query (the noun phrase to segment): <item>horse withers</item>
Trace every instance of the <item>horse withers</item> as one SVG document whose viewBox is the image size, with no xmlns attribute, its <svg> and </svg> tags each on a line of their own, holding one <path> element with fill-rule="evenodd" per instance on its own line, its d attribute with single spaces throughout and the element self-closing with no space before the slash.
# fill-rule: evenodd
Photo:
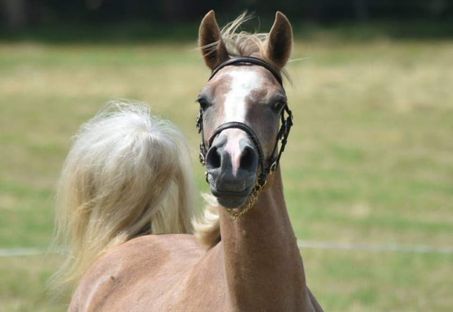
<svg viewBox="0 0 453 312">
<path fill-rule="evenodd" d="M 290 56 L 293 41 L 291 23 L 278 11 L 269 34 L 252 34 L 236 31 L 246 17 L 241 16 L 221 30 L 211 10 L 202 20 L 199 30 L 199 43 L 205 63 L 211 69 L 211 77 L 198 95 L 200 112 L 197 124 L 201 135 L 200 158 L 206 169 L 206 177 L 213 195 L 202 219 L 191 224 L 193 185 L 185 140 L 175 128 L 152 117 L 141 109 L 123 108 L 120 112 L 100 115 L 83 127 L 70 152 L 64 168 L 60 184 L 60 199 L 59 228 L 70 248 L 68 260 L 60 272 L 63 281 L 79 284 L 68 308 L 72 311 L 323 311 L 307 287 L 302 259 L 286 208 L 279 162 L 292 124 L 292 116 L 283 86 L 282 71 Z"/>
</svg>

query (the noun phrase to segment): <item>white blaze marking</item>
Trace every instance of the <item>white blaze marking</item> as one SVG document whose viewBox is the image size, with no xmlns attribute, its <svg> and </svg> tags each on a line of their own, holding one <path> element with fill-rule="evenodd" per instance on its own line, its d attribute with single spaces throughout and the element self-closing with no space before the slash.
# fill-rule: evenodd
<svg viewBox="0 0 453 312">
<path fill-rule="evenodd" d="M 224 109 L 225 115 L 225 122 L 233 121 L 244 122 L 246 117 L 246 97 L 250 95 L 252 90 L 259 88 L 262 83 L 263 78 L 259 76 L 257 72 L 245 70 L 238 70 L 228 73 L 232 80 L 231 87 L 225 97 Z"/>
<path fill-rule="evenodd" d="M 263 78 L 254 71 L 244 70 L 239 69 L 239 70 L 231 72 L 227 74 L 231 79 L 231 87 L 225 97 L 224 108 L 224 122 L 236 121 L 239 122 L 245 122 L 247 110 L 246 103 L 246 98 L 251 95 L 252 91 L 259 88 L 263 82 Z M 240 147 L 239 143 L 242 137 L 240 133 L 236 133 L 229 137 L 225 149 L 231 154 L 232 167 L 233 175 L 236 175 L 240 165 Z M 244 132 L 242 136 L 247 136 Z M 234 132 L 238 131 L 236 128 Z"/>
</svg>

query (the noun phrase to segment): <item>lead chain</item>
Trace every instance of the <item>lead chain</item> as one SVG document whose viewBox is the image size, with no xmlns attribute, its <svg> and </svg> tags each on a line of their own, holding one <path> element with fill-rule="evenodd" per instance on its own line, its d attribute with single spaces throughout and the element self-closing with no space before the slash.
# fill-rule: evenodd
<svg viewBox="0 0 453 312">
<path fill-rule="evenodd" d="M 267 179 L 261 184 L 257 184 L 247 200 L 246 204 L 240 208 L 238 211 L 237 208 L 225 208 L 227 212 L 233 221 L 236 221 L 243 215 L 253 207 L 255 206 L 258 197 L 261 191 L 265 186 L 266 185 L 268 180 Z M 266 177 L 269 178 L 269 176 Z"/>
</svg>

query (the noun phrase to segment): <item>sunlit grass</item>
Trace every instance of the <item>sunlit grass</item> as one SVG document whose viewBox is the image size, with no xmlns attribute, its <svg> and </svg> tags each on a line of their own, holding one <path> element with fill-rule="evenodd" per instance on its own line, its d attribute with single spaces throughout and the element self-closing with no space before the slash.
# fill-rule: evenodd
<svg viewBox="0 0 453 312">
<path fill-rule="evenodd" d="M 453 242 L 453 135 L 453 42 L 400 42 L 383 39 L 365 43 L 317 40 L 299 43 L 295 48 L 294 61 L 288 67 L 294 85 L 288 87 L 289 103 L 295 115 L 295 124 L 282 162 L 287 202 L 298 238 L 344 242 L 446 246 Z M 47 247 L 53 231 L 53 190 L 72 136 L 79 126 L 111 99 L 124 98 L 148 102 L 155 113 L 176 123 L 186 134 L 190 142 L 199 187 L 205 188 L 202 168 L 196 163 L 198 136 L 195 129 L 196 95 L 209 75 L 192 44 L 76 45 L 46 45 L 27 43 L 0 44 L 0 247 Z M 305 265 L 311 287 L 327 311 L 405 311 L 424 310 L 447 311 L 452 307 L 452 255 L 380 253 L 315 250 L 303 250 Z M 45 281 L 57 265 L 59 257 L 40 256 L 0 259 L 0 303 L 8 311 L 61 311 L 63 306 L 48 302 L 44 294 Z"/>
</svg>

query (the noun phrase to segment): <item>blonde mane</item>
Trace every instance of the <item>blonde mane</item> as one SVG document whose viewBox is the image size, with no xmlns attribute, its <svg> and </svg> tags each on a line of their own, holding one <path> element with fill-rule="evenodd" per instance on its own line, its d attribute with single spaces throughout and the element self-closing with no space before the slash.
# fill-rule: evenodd
<svg viewBox="0 0 453 312">
<path fill-rule="evenodd" d="M 220 230 L 219 209 L 219 205 L 215 197 L 210 194 L 205 193 L 201 195 L 205 201 L 206 205 L 202 215 L 198 218 L 194 218 L 192 222 L 194 230 L 194 234 L 198 241 L 204 246 L 209 249 L 217 244 L 221 239 Z"/>
<path fill-rule="evenodd" d="M 192 233 L 193 229 L 190 220 L 192 218 L 194 190 L 190 154 L 184 136 L 170 123 L 151 116 L 148 107 L 142 104 L 131 104 L 119 102 L 111 104 L 80 128 L 64 164 L 58 186 L 57 195 L 56 225 L 58 241 L 68 252 L 66 260 L 54 278 L 54 283 L 58 286 L 71 286 L 78 281 L 89 265 L 107 249 L 138 236 L 146 234 L 177 233 Z"/>
</svg>

